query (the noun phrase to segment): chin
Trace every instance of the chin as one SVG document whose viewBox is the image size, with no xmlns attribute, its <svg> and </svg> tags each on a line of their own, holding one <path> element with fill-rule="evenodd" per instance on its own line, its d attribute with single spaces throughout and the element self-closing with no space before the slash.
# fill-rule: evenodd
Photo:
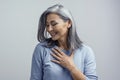
<svg viewBox="0 0 120 80">
<path fill-rule="evenodd" d="M 53 41 L 59 40 L 57 39 L 59 38 L 51 37 Z"/>
<path fill-rule="evenodd" d="M 56 41 L 58 39 L 52 38 L 53 41 Z"/>
</svg>

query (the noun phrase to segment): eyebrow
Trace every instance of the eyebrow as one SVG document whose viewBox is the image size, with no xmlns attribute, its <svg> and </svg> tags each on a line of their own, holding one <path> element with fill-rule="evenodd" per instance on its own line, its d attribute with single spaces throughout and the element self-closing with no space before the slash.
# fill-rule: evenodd
<svg viewBox="0 0 120 80">
<path fill-rule="evenodd" d="M 53 20 L 51 21 L 49 22 L 51 23 L 55 22 L 57 21 Z M 47 20 L 46 23 L 48 23 Z"/>
</svg>

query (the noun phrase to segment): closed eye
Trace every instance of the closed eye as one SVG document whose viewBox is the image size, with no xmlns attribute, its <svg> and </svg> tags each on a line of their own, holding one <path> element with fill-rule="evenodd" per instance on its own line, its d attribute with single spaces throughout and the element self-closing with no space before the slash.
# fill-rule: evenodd
<svg viewBox="0 0 120 80">
<path fill-rule="evenodd" d="M 51 25 L 54 26 L 58 24 L 57 22 L 53 20 L 52 22 L 51 20 Z"/>
<path fill-rule="evenodd" d="M 47 22 L 46 27 L 49 27 L 51 25 L 52 26 L 56 26 L 58 23 L 54 21 L 51 21 L 49 25 Z"/>
<path fill-rule="evenodd" d="M 54 26 L 58 24 L 59 23 L 52 23 L 52 26 Z"/>
</svg>

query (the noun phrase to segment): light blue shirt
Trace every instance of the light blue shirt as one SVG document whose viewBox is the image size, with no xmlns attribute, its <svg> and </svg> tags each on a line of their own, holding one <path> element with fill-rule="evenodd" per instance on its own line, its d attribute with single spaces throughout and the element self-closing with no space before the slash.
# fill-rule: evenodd
<svg viewBox="0 0 120 80">
<path fill-rule="evenodd" d="M 38 43 L 38 44 L 35 48 L 32 59 L 32 63 L 31 74 L 30 80 L 73 80 L 73 79 L 69 71 L 65 68 L 61 66 L 60 65 L 50 61 L 54 59 L 50 54 L 54 52 L 51 51 L 52 48 L 45 47 L 44 44 L 45 43 Z M 84 44 L 82 44 L 84 45 L 80 48 L 76 50 L 75 49 L 74 56 L 74 62 L 78 69 L 86 76 L 86 80 L 98 80 L 98 78 L 96 74 L 96 66 L 95 57 L 93 52 L 91 48 L 88 46 Z M 63 50 L 63 52 L 69 56 L 70 55 L 70 51 Z M 55 47 L 57 46 L 52 46 Z"/>
</svg>

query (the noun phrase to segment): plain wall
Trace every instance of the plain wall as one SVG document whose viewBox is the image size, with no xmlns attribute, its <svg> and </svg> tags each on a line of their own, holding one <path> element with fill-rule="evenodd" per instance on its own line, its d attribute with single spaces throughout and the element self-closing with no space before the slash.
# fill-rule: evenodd
<svg viewBox="0 0 120 80">
<path fill-rule="evenodd" d="M 48 7 L 57 3 L 61 3 L 62 4 L 71 11 L 76 22 L 78 34 L 83 42 L 88 45 L 91 46 L 95 54 L 97 63 L 97 71 L 99 78 L 99 80 L 119 80 L 120 78 L 119 70 L 120 66 L 120 14 L 120 1 L 118 0 L 65 0 L 67 1 L 59 0 L 0 0 L 0 80 L 29 80 L 31 68 L 31 60 L 34 48 L 38 42 L 37 39 L 37 35 L 38 21 L 40 16 L 44 10 L 48 8 Z"/>
</svg>

